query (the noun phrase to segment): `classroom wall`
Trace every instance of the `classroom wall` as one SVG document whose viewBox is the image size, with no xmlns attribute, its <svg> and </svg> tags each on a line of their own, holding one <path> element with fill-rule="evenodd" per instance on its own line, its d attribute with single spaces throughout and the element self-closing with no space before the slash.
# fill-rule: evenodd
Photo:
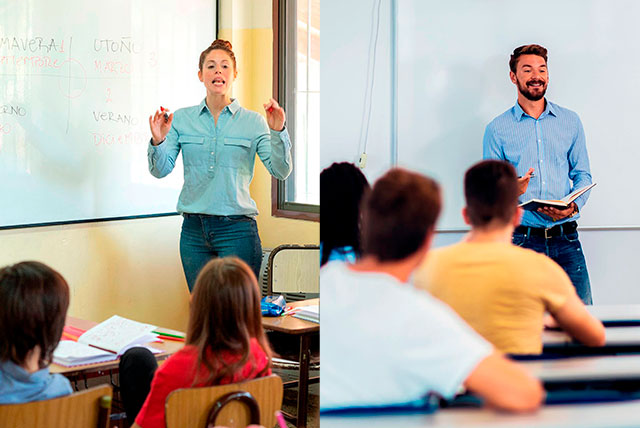
<svg viewBox="0 0 640 428">
<path fill-rule="evenodd" d="M 234 85 L 234 94 L 245 108 L 264 113 L 263 105 L 272 95 L 272 49 L 273 45 L 272 20 L 272 0 L 224 0 L 220 3 L 219 18 L 219 37 L 231 40 L 238 65 L 238 76 Z M 252 195 L 256 201 L 260 214 L 257 219 L 259 230 L 264 248 L 272 248 L 283 243 L 298 243 L 319 244 L 319 223 L 315 222 L 271 217 L 271 177 L 262 163 L 258 160 L 251 188 Z"/>
<path fill-rule="evenodd" d="M 186 329 L 188 314 L 188 294 L 179 257 L 179 240 L 181 216 L 166 217 L 7 230 L 0 230 L 0 266 L 24 260 L 37 260 L 49 264 L 68 279 L 72 294 L 69 315 L 101 322 L 116 312 L 122 316 L 181 330 Z M 223 17 L 220 36 L 231 38 L 241 66 L 239 79 L 235 83 L 235 94 L 246 108 L 258 110 L 271 93 L 271 2 L 264 0 L 250 1 L 234 1 L 232 6 L 222 3 L 221 9 L 233 12 L 233 20 Z M 264 247 L 274 247 L 282 243 L 318 243 L 318 223 L 271 218 L 270 177 L 259 161 L 251 191 L 259 207 L 258 223 Z"/>
<path fill-rule="evenodd" d="M 332 31 L 324 33 L 321 48 L 321 84 L 333 90 L 323 92 L 321 116 L 341 119 L 321 122 L 321 169 L 336 161 L 355 161 L 362 151 L 362 118 L 368 115 L 368 104 L 363 102 L 367 93 L 367 68 L 372 57 L 373 29 L 377 26 L 377 5 L 381 4 L 376 57 L 376 73 L 370 100 L 372 107 L 368 135 L 368 161 L 364 173 L 372 181 L 391 166 L 390 123 L 392 94 L 391 81 L 391 0 L 355 0 L 348 2 L 329 0 L 321 2 L 322 25 L 331 26 Z M 413 70 L 423 86 L 415 89 L 415 101 L 428 105 L 431 100 L 421 95 L 431 89 L 443 96 L 432 108 L 444 111 L 457 104 L 459 111 L 437 122 L 438 117 L 422 114 L 416 122 L 423 125 L 414 127 L 399 135 L 399 164 L 434 175 L 433 170 L 443 170 L 449 173 L 439 178 L 447 192 L 455 197 L 444 197 L 449 219 L 459 216 L 461 205 L 453 202 L 462 200 L 461 176 L 451 181 L 454 169 L 458 170 L 463 161 L 470 164 L 469 153 L 458 146 L 457 135 L 472 128 L 462 118 L 475 112 L 463 103 L 498 73 L 503 73 L 508 97 L 507 106 L 515 101 L 515 92 L 507 79 L 505 51 L 502 65 L 489 73 L 461 77 L 454 73 L 427 74 L 427 68 Z M 602 210 L 595 192 L 586 206 L 582 225 L 597 225 L 579 229 L 590 275 L 595 303 L 640 303 L 640 289 L 637 285 L 640 269 L 636 259 L 640 244 L 640 227 L 637 222 L 620 223 L 618 212 L 627 208 L 607 207 L 612 213 L 613 222 L 589 222 L 589 210 Z M 438 63 L 444 54 L 439 51 L 431 55 L 425 53 L 426 47 L 434 44 L 445 51 L 450 37 L 460 35 L 452 29 L 462 16 L 456 9 L 468 4 L 466 0 L 446 3 L 398 1 L 399 17 L 411 17 L 410 23 L 397 21 L 400 35 L 407 34 L 406 24 L 425 29 L 431 20 L 451 30 L 441 32 L 428 42 L 421 36 L 413 37 L 407 44 L 421 50 L 426 63 Z M 607 197 L 613 194 L 633 207 L 640 201 L 635 192 L 626 192 L 622 186 L 635 181 L 622 178 L 618 169 L 619 153 L 628 153 L 617 142 L 594 138 L 587 134 L 587 144 L 593 145 L 592 164 L 595 180 L 601 184 L 593 192 L 605 190 L 604 181 L 615 182 Z M 451 227 L 455 221 L 441 221 L 434 244 L 436 247 L 457 242 L 464 236 L 465 227 Z M 595 1 L 583 4 L 597 7 L 608 26 L 622 15 L 617 5 Z M 636 88 L 633 74 L 603 73 L 590 80 L 599 88 L 612 84 L 611 78 L 627 79 L 629 88 Z M 504 43 L 510 37 L 514 38 L 513 46 L 528 34 L 518 35 L 516 30 L 501 32 L 502 21 L 485 28 L 495 36 L 496 43 Z M 574 73 L 584 73 L 590 58 L 579 52 L 571 58 L 575 64 L 585 63 L 576 68 L 565 62 L 557 68 L 572 68 Z M 407 96 L 398 98 L 400 129 L 407 121 Z M 464 143 L 480 158 L 482 133 Z M 424 15 L 410 9 L 413 4 L 416 9 L 432 6 L 444 10 L 438 15 Z M 559 8 L 544 10 L 557 21 L 558 15 L 566 12 L 568 2 L 557 2 Z M 399 46 L 399 67 L 412 62 L 411 53 Z M 500 14 L 502 6 L 514 7 L 516 3 L 505 0 L 486 3 Z M 492 107 L 482 118 L 479 133 L 483 130 L 483 124 L 502 111 Z M 593 46 L 601 54 L 610 54 L 608 41 Z M 606 128 L 604 121 L 590 120 L 585 128 Z M 619 148 L 603 156 L 601 147 L 595 150 L 596 144 Z M 456 69 L 467 73 L 468 68 L 463 54 Z M 455 132 L 444 134 L 433 124 L 450 126 Z M 609 113 L 619 110 L 617 103 L 606 103 Z M 552 80 L 550 87 L 559 84 L 562 74 L 554 68 L 558 80 Z M 409 92 L 407 79 L 400 79 L 399 86 L 405 85 L 405 92 Z M 635 111 L 633 106 L 621 113 L 623 118 Z M 568 102 L 568 94 L 558 97 L 558 103 Z M 594 30 L 594 34 L 604 37 L 611 34 Z M 425 156 L 435 150 L 443 156 Z M 499 94 L 504 87 L 488 88 Z M 594 92 L 590 89 L 578 93 L 588 95 Z M 477 52 L 483 45 L 474 46 L 471 52 Z M 626 40 L 621 37 L 619 47 L 625 46 Z M 443 162 L 447 155 L 454 163 Z M 632 125 L 633 120 L 627 120 L 625 128 Z M 572 103 L 578 103 L 583 98 L 577 97 Z M 557 56 L 553 64 L 561 64 Z M 446 96 L 456 89 L 455 96 Z M 635 210 L 631 209 L 627 214 L 632 216 Z M 428 147 L 429 142 L 439 147 Z M 462 224 L 461 216 L 456 222 Z"/>
</svg>

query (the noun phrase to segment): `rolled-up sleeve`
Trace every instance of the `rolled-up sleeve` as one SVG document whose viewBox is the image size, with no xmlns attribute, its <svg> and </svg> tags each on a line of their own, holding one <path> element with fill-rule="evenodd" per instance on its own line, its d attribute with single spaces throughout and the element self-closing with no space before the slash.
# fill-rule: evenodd
<svg viewBox="0 0 640 428">
<path fill-rule="evenodd" d="M 264 127 L 258 137 L 257 146 L 257 153 L 262 162 L 271 175 L 276 178 L 282 180 L 286 179 L 292 171 L 291 143 L 289 135 L 286 128 L 279 132 L 269 129 L 266 122 L 262 121 Z"/>
<path fill-rule="evenodd" d="M 166 176 L 173 170 L 180 148 L 178 142 L 178 134 L 174 127 L 172 127 L 163 142 L 156 146 L 152 145 L 150 140 L 148 147 L 148 165 L 150 173 L 157 178 L 161 178 Z"/>
</svg>

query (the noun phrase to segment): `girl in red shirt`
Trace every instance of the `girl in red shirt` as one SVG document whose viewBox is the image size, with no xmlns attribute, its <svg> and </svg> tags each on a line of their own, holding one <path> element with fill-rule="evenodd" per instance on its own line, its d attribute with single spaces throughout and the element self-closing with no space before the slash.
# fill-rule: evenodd
<svg viewBox="0 0 640 428">
<path fill-rule="evenodd" d="M 132 348 L 122 356 L 120 364 L 121 392 L 128 420 L 135 420 L 134 428 L 165 428 L 165 402 L 169 393 L 177 389 L 234 383 L 271 374 L 271 350 L 261 324 L 260 293 L 255 276 L 247 264 L 236 257 L 212 259 L 199 273 L 192 296 L 188 329 L 185 348 L 172 355 L 158 370 L 155 358 L 146 348 Z"/>
</svg>

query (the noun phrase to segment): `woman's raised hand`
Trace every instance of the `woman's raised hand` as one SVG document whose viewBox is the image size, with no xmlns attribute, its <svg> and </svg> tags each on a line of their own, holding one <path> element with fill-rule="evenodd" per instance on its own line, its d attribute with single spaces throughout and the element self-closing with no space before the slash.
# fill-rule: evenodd
<svg viewBox="0 0 640 428">
<path fill-rule="evenodd" d="M 263 105 L 265 110 L 268 125 L 271 129 L 279 132 L 283 130 L 286 118 L 284 109 L 281 107 L 279 105 L 275 99 L 271 98 L 268 102 Z"/>
<path fill-rule="evenodd" d="M 169 114 L 165 117 L 168 111 L 161 107 L 161 110 L 157 110 L 154 115 L 149 117 L 150 128 L 152 135 L 152 141 L 153 145 L 157 145 L 161 143 L 166 137 L 170 129 L 173 118 L 173 113 Z"/>
</svg>

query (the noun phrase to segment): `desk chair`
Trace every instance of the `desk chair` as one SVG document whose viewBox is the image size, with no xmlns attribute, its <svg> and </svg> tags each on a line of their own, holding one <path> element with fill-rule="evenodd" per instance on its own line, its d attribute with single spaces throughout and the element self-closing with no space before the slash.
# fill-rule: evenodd
<svg viewBox="0 0 640 428">
<path fill-rule="evenodd" d="M 88 427 L 107 428 L 111 407 L 112 391 L 111 386 L 103 385 L 62 397 L 40 401 L 18 404 L 10 404 L 0 405 L 0 420 L 3 428 L 51 428 Z"/>
<path fill-rule="evenodd" d="M 319 297 L 319 273 L 320 253 L 318 245 L 295 245 L 285 244 L 274 248 L 269 255 L 267 269 L 267 295 L 278 294 L 284 294 L 286 302 L 302 300 Z"/>
<path fill-rule="evenodd" d="M 179 389 L 169 394 L 166 403 L 166 428 L 207 428 L 211 422 L 212 426 L 222 425 L 230 428 L 239 427 L 245 427 L 250 424 L 260 424 L 266 427 L 272 427 L 276 424 L 275 411 L 281 409 L 283 394 L 282 380 L 276 374 L 235 384 L 198 388 Z"/>
</svg>

